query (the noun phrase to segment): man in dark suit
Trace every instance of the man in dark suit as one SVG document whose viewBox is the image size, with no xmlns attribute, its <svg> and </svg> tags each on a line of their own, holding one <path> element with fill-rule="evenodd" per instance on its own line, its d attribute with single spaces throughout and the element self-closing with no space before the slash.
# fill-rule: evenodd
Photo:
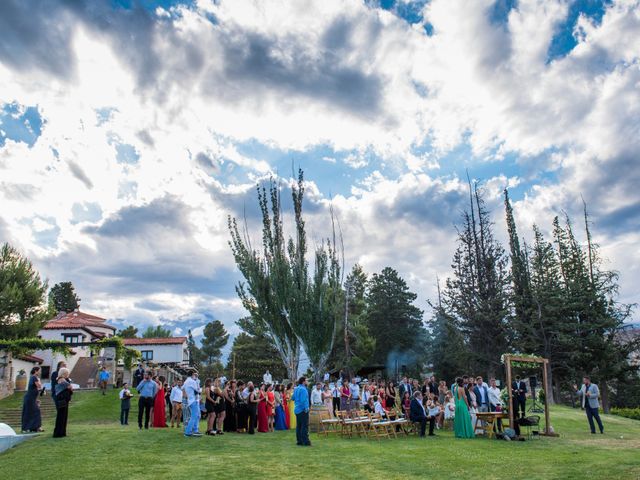
<svg viewBox="0 0 640 480">
<path fill-rule="evenodd" d="M 427 421 L 429 421 L 429 436 L 434 436 L 433 432 L 435 424 L 435 417 L 428 417 L 426 410 L 422 403 L 422 394 L 420 391 L 416 391 L 410 405 L 410 419 L 412 422 L 421 424 L 420 437 L 425 437 L 426 425 Z"/>
<path fill-rule="evenodd" d="M 408 382 L 407 377 L 403 377 L 399 387 L 400 398 L 401 400 L 404 396 L 405 392 L 408 392 L 411 398 L 413 392 L 412 391 L 412 387 L 410 383 Z"/>
<path fill-rule="evenodd" d="M 526 411 L 526 397 L 527 389 L 526 385 L 524 381 L 520 379 L 520 376 L 516 376 L 515 381 L 512 382 L 512 388 L 513 406 L 514 418 L 517 418 L 519 409 L 521 413 L 520 417 L 524 418 Z"/>
<path fill-rule="evenodd" d="M 429 393 L 435 395 L 437 399 L 438 395 L 438 384 L 435 376 L 431 376 L 428 385 L 429 389 Z"/>
</svg>

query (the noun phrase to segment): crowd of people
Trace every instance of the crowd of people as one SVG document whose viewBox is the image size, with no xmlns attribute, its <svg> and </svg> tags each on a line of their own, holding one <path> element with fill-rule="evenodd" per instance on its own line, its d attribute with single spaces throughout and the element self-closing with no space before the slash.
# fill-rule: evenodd
<svg viewBox="0 0 640 480">
<path fill-rule="evenodd" d="M 495 378 L 486 383 L 481 376 L 460 376 L 450 385 L 432 376 L 422 381 L 405 377 L 397 384 L 391 380 L 347 378 L 342 374 L 333 382 L 328 375 L 309 389 L 306 377 L 299 379 L 296 385 L 273 382 L 270 372 L 266 372 L 260 384 L 225 378 L 206 378 L 203 385 L 196 370 L 185 379 L 167 383 L 165 378 L 139 366 L 134 375 L 134 390 L 125 383 L 119 393 L 121 426 L 128 425 L 132 398 L 138 394 L 138 428 L 180 428 L 183 423 L 186 437 L 203 435 L 199 430 L 200 420 L 206 419 L 206 435 L 214 436 L 232 432 L 251 434 L 296 429 L 298 444 L 308 445 L 308 416 L 310 408 L 326 411 L 329 417 L 337 417 L 339 411 L 348 417 L 353 412 L 364 410 L 384 418 L 397 418 L 401 416 L 419 425 L 419 435 L 426 436 L 427 425 L 431 437 L 449 421 L 457 438 L 471 438 L 475 436 L 476 416 L 478 412 L 500 412 L 504 407 L 504 395 Z M 57 410 L 54 437 L 65 437 L 69 406 L 73 391 L 66 362 L 61 361 L 51 376 L 51 393 Z M 23 403 L 22 432 L 43 432 L 39 403 L 44 390 L 39 376 L 41 367 L 33 367 Z M 602 434 L 604 430 L 599 414 L 599 389 L 585 376 L 581 389 L 575 387 L 587 414 L 591 431 L 595 433 L 594 419 Z M 511 385 L 514 417 L 525 417 L 527 384 L 517 376 Z M 499 419 L 495 428 L 502 429 Z"/>
</svg>

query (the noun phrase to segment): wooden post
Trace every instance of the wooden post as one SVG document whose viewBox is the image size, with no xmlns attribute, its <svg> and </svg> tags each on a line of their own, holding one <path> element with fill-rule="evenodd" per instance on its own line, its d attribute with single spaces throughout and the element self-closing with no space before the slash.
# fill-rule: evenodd
<svg viewBox="0 0 640 480">
<path fill-rule="evenodd" d="M 511 383 L 512 385 L 511 374 L 511 358 L 509 355 L 505 355 L 506 377 L 507 386 L 506 387 L 508 390 L 508 401 L 509 423 L 510 428 L 514 429 L 514 416 L 513 407 L 512 390 Z"/>
<path fill-rule="evenodd" d="M 545 390 L 545 432 L 546 436 L 551 434 L 550 428 L 549 407 L 549 396 L 550 392 L 547 391 L 548 387 L 547 371 L 548 367 L 548 361 L 546 358 L 543 363 L 543 383 Z"/>
</svg>

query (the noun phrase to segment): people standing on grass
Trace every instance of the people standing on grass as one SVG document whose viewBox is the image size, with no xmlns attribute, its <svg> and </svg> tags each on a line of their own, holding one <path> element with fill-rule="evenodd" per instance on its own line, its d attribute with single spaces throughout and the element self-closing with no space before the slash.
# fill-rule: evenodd
<svg viewBox="0 0 640 480">
<path fill-rule="evenodd" d="M 236 431 L 240 433 L 246 432 L 248 427 L 247 422 L 248 417 L 247 404 L 247 397 L 243 394 L 245 387 L 244 382 L 238 380 L 237 387 L 235 391 L 235 402 L 236 424 Z"/>
<path fill-rule="evenodd" d="M 295 403 L 293 398 L 294 390 L 293 383 L 289 383 L 287 386 L 288 410 L 289 409 L 289 429 L 296 429 Z"/>
<path fill-rule="evenodd" d="M 267 400 L 266 385 L 262 384 L 259 389 L 258 395 L 257 416 L 257 428 L 258 432 L 265 433 L 269 431 L 269 421 L 267 413 Z"/>
<path fill-rule="evenodd" d="M 152 380 L 149 373 L 145 372 L 143 379 L 136 388 L 140 396 L 138 402 L 138 423 L 139 429 L 143 429 L 143 414 L 144 416 L 144 428 L 149 429 L 149 422 L 151 411 L 157 391 L 157 386 L 156 382 Z"/>
<path fill-rule="evenodd" d="M 583 384 L 579 390 L 575 384 L 574 387 L 577 393 L 581 398 L 581 405 L 585 410 L 589 425 L 591 434 L 596 434 L 596 431 L 594 423 L 594 418 L 598 425 L 600 433 L 604 435 L 604 428 L 599 413 L 599 398 L 600 394 L 598 386 L 596 384 L 592 383 L 590 377 L 586 376 L 583 379 Z"/>
<path fill-rule="evenodd" d="M 213 391 L 213 382 L 211 378 L 207 378 L 205 381 L 204 395 L 205 397 L 205 408 L 207 415 L 206 419 L 207 421 L 207 428 L 205 434 L 208 435 L 215 435 L 214 425 L 215 421 L 215 401 Z"/>
<path fill-rule="evenodd" d="M 123 387 L 119 393 L 119 398 L 121 403 L 120 420 L 121 425 L 128 425 L 128 420 L 131 402 L 132 395 L 128 387 L 128 382 L 123 383 Z"/>
<path fill-rule="evenodd" d="M 40 377 L 40 366 L 34 366 L 30 372 L 30 378 L 28 384 L 27 391 L 23 399 L 22 416 L 22 432 L 42 432 L 45 431 L 41 428 L 42 422 L 40 407 L 39 395 L 42 388 Z"/>
<path fill-rule="evenodd" d="M 350 414 L 351 408 L 351 390 L 347 380 L 344 380 L 340 392 L 341 397 L 340 398 L 341 403 L 340 404 L 340 410 L 349 412 Z"/>
<path fill-rule="evenodd" d="M 462 378 L 457 378 L 456 381 L 454 390 L 455 406 L 454 431 L 457 438 L 472 438 L 475 436 L 469 411 L 470 411 L 469 401 L 464 386 L 464 382 Z"/>
<path fill-rule="evenodd" d="M 226 407 L 225 416 L 223 422 L 223 432 L 234 432 L 237 430 L 236 419 L 236 408 L 235 404 L 236 400 L 236 380 L 231 380 L 226 382 L 223 392 L 225 403 L 225 409 Z"/>
<path fill-rule="evenodd" d="M 215 433 L 218 435 L 224 435 L 223 429 L 224 421 L 226 414 L 226 400 L 223 392 L 221 388 L 221 383 L 220 379 L 216 379 L 213 384 L 213 397 L 214 401 L 215 423 Z"/>
<path fill-rule="evenodd" d="M 172 417 L 172 404 L 170 399 L 171 389 L 172 389 L 166 381 L 163 386 L 165 403 L 166 410 L 168 413 L 168 418 L 171 419 Z"/>
<path fill-rule="evenodd" d="M 172 405 L 170 426 L 173 428 L 175 423 L 177 428 L 179 428 L 181 423 L 183 400 L 183 395 L 182 380 L 177 380 L 171 390 L 170 396 L 170 400 Z"/>
<path fill-rule="evenodd" d="M 328 385 L 325 385 L 323 390 L 322 393 L 322 401 L 330 417 L 332 418 L 335 416 L 333 412 L 333 408 L 332 395 L 331 391 Z"/>
<path fill-rule="evenodd" d="M 524 418 L 526 411 L 526 397 L 527 389 L 526 385 L 524 381 L 520 379 L 520 376 L 516 376 L 511 386 L 512 390 L 513 404 L 513 410 L 514 418 L 517 418 L 519 410 L 521 411 L 520 417 Z"/>
<path fill-rule="evenodd" d="M 284 385 L 277 385 L 274 390 L 275 404 L 274 430 L 286 430 L 287 428 L 284 409 L 283 405 L 284 395 Z"/>
<path fill-rule="evenodd" d="M 294 391 L 293 397 L 295 404 L 296 426 L 296 437 L 298 446 L 311 446 L 308 433 L 309 415 L 309 411 L 310 407 L 309 402 L 309 395 L 307 389 L 307 385 L 308 383 L 306 377 L 301 377 L 298 381 L 298 385 Z M 344 383 L 347 389 L 349 388 L 345 379 Z"/>
<path fill-rule="evenodd" d="M 268 431 L 272 432 L 274 429 L 275 403 L 275 396 L 273 390 L 273 385 L 269 383 L 266 387 L 266 410 L 268 421 Z"/>
<path fill-rule="evenodd" d="M 68 408 L 73 392 L 73 388 L 69 378 L 70 371 L 66 368 L 61 368 L 58 373 L 56 386 L 55 387 L 55 394 L 56 416 L 55 425 L 53 433 L 53 437 L 56 438 L 66 437 L 66 433 L 68 418 Z"/>
<path fill-rule="evenodd" d="M 257 426 L 257 413 L 259 400 L 259 396 L 252 382 L 248 382 L 247 411 L 249 429 L 248 434 L 255 434 L 255 430 Z"/>
<path fill-rule="evenodd" d="M 63 360 L 58 362 L 57 366 L 56 371 L 53 372 L 50 377 L 50 390 L 52 398 L 55 402 L 55 386 L 57 383 L 58 373 L 61 368 L 68 368 L 67 365 L 66 361 Z"/>
<path fill-rule="evenodd" d="M 166 405 L 164 387 L 164 382 L 165 378 L 162 376 L 158 376 L 156 382 L 157 389 L 154 401 L 153 410 L 153 428 L 167 428 L 166 419 Z"/>
<path fill-rule="evenodd" d="M 102 392 L 103 395 L 106 395 L 106 391 L 109 379 L 111 374 L 110 373 L 107 369 L 105 365 L 103 365 L 99 373 L 99 387 Z"/>
<path fill-rule="evenodd" d="M 190 415 L 188 423 L 185 427 L 185 431 L 184 435 L 188 437 L 199 437 L 203 435 L 199 432 L 200 408 L 200 398 L 201 390 L 197 372 L 194 370 L 184 383 L 184 390 L 186 394 L 188 407 L 190 411 Z"/>
<path fill-rule="evenodd" d="M 144 378 L 145 371 L 142 365 L 143 364 L 138 364 L 133 376 L 134 380 L 133 381 L 133 387 L 137 389 L 137 386 Z"/>
</svg>

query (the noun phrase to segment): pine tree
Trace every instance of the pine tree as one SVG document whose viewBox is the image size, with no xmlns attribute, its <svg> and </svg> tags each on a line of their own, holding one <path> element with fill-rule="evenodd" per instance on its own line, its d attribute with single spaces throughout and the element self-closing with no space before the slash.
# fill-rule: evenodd
<svg viewBox="0 0 640 480">
<path fill-rule="evenodd" d="M 512 289 L 511 294 L 511 303 L 513 307 L 513 323 L 514 327 L 513 338 L 514 346 L 527 352 L 532 350 L 535 346 L 533 339 L 537 327 L 533 321 L 534 311 L 527 251 L 526 246 L 521 247 L 513 212 L 507 189 L 504 189 L 504 198 L 506 222 L 509 239 Z"/>
<path fill-rule="evenodd" d="M 340 320 L 333 353 L 329 362 L 336 370 L 343 369 L 349 374 L 354 374 L 370 361 L 375 349 L 375 340 L 369 332 L 366 321 L 366 301 L 365 296 L 367 281 L 367 275 L 359 264 L 355 264 L 346 279 L 344 296 L 345 300 L 345 311 Z"/>
<path fill-rule="evenodd" d="M 173 336 L 171 330 L 165 328 L 160 325 L 154 326 L 156 327 L 151 326 L 147 327 L 147 329 L 142 333 L 141 338 L 168 338 Z"/>
<path fill-rule="evenodd" d="M 410 291 L 405 281 L 401 278 L 396 270 L 386 266 L 380 274 L 373 274 L 367 285 L 366 299 L 367 303 L 366 318 L 368 328 L 375 340 L 375 350 L 372 358 L 376 363 L 387 365 L 390 361 L 391 356 L 397 356 L 415 364 L 423 358 L 426 339 L 426 331 L 422 322 L 423 312 L 413 304 L 417 298 L 416 294 Z"/>
<path fill-rule="evenodd" d="M 198 371 L 200 368 L 200 362 L 202 361 L 203 355 L 199 348 L 197 346 L 192 334 L 191 330 L 189 328 L 188 332 L 187 343 L 187 348 L 189 356 L 189 366 L 196 368 Z"/>
<path fill-rule="evenodd" d="M 438 283 L 438 303 L 432 306 L 434 310 L 434 316 L 427 322 L 430 329 L 429 350 L 429 360 L 432 366 L 434 374 L 437 378 L 446 379 L 453 379 L 469 367 L 464 339 L 453 317 L 448 314 L 442 303 L 439 282 Z"/>
<path fill-rule="evenodd" d="M 118 331 L 116 335 L 122 338 L 136 338 L 138 333 L 138 328 L 137 328 L 133 326 L 127 326 L 127 327 L 119 331 Z"/>
<path fill-rule="evenodd" d="M 76 294 L 72 282 L 60 282 L 52 287 L 49 293 L 49 300 L 51 307 L 55 309 L 55 311 L 69 313 L 79 309 L 79 303 L 81 299 Z"/>
<path fill-rule="evenodd" d="M 214 320 L 206 325 L 203 332 L 204 336 L 202 340 L 200 350 L 202 353 L 207 364 L 211 365 L 219 361 L 222 354 L 222 350 L 229 340 L 229 335 L 223 325 L 219 320 Z"/>
<path fill-rule="evenodd" d="M 15 248 L 6 243 L 0 248 L 0 339 L 14 339 L 35 337 L 46 321 L 56 313 L 48 308 L 46 301 L 47 282 L 41 280 L 39 273 L 34 269 L 32 263 Z"/>
<path fill-rule="evenodd" d="M 488 376 L 494 376 L 500 366 L 500 355 L 505 352 L 509 343 L 508 320 L 509 316 L 508 289 L 509 279 L 506 255 L 503 248 L 493 235 L 493 227 L 480 190 L 469 182 L 469 210 L 463 213 L 463 222 L 458 231 L 458 245 L 452 262 L 453 276 L 447 280 L 443 301 L 446 311 L 454 316 L 463 333 L 470 352 L 472 363 L 486 367 Z"/>
<path fill-rule="evenodd" d="M 279 380 L 284 379 L 287 375 L 287 371 L 279 357 L 278 352 L 266 336 L 262 335 L 253 336 L 245 332 L 242 332 L 234 338 L 226 369 L 226 375 L 230 378 L 242 379 L 244 382 L 250 381 L 257 383 L 261 382 L 263 375 L 268 369 L 273 378 Z"/>
</svg>

